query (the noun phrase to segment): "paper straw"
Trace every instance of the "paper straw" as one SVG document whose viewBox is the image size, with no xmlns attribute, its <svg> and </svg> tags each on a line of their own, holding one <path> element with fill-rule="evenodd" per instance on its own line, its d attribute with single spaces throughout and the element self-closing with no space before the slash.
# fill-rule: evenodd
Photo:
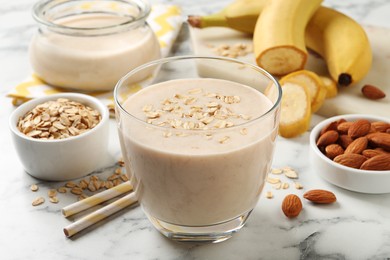
<svg viewBox="0 0 390 260">
<path fill-rule="evenodd" d="M 70 237 L 90 226 L 100 221 L 129 206 L 137 202 L 134 191 L 129 194 L 98 210 L 88 215 L 87 215 L 73 223 L 64 228 L 63 230 L 66 236 L 66 237 Z"/>
<path fill-rule="evenodd" d="M 129 181 L 128 181 L 114 187 L 104 191 L 96 194 L 92 196 L 65 207 L 62 210 L 62 214 L 66 217 L 68 217 L 75 214 L 92 207 L 110 199 L 111 199 L 120 195 L 133 190 L 133 188 Z"/>
</svg>

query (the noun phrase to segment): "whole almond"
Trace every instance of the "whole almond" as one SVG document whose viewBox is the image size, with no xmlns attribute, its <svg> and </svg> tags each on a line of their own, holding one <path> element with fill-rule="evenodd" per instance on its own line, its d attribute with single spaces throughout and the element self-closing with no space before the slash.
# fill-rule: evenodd
<svg viewBox="0 0 390 260">
<path fill-rule="evenodd" d="M 380 89 L 379 88 L 372 85 L 367 84 L 363 86 L 361 90 L 364 96 L 368 98 L 369 99 L 375 100 L 383 98 L 387 95 Z"/>
<path fill-rule="evenodd" d="M 341 146 L 342 148 L 346 149 L 353 141 L 353 140 L 350 136 L 346 135 L 340 135 L 338 141 L 338 142 Z"/>
<path fill-rule="evenodd" d="M 376 130 L 371 124 L 370 131 L 369 130 L 368 134 L 376 132 L 379 132 L 377 131 Z"/>
<path fill-rule="evenodd" d="M 343 154 L 334 158 L 334 162 L 338 163 L 345 166 L 354 168 L 359 169 L 362 164 L 368 159 L 362 155 L 358 154 Z"/>
<path fill-rule="evenodd" d="M 337 119 L 337 123 L 338 125 L 342 123 L 348 121 L 346 119 L 342 118 L 338 120 Z"/>
<path fill-rule="evenodd" d="M 305 193 L 304 193 L 303 197 L 308 200 L 314 203 L 321 204 L 328 204 L 336 202 L 337 199 L 336 198 L 335 194 L 329 191 L 320 189 L 313 189 L 315 190 L 310 190 Z"/>
<path fill-rule="evenodd" d="M 371 128 L 371 124 L 368 120 L 364 119 L 359 119 L 352 123 L 348 130 L 348 135 L 352 138 L 354 139 L 359 137 L 367 135 Z"/>
<path fill-rule="evenodd" d="M 339 155 L 343 154 L 344 153 L 344 149 L 338 144 L 331 144 L 327 146 L 326 146 L 325 150 L 325 154 L 328 158 L 332 159 Z"/>
<path fill-rule="evenodd" d="M 317 141 L 317 146 L 326 146 L 335 143 L 338 139 L 339 135 L 337 131 L 333 130 L 329 130 L 319 137 Z"/>
<path fill-rule="evenodd" d="M 372 122 L 371 124 L 372 128 L 374 128 L 376 132 L 386 132 L 386 130 L 390 128 L 390 124 L 386 122 L 380 121 L 375 121 L 377 122 Z"/>
<path fill-rule="evenodd" d="M 332 130 L 337 130 L 338 122 L 336 121 L 334 121 L 330 123 L 321 130 L 320 135 L 322 135 L 326 132 Z"/>
<path fill-rule="evenodd" d="M 344 122 L 342 122 L 338 124 L 337 129 L 340 134 L 347 134 L 350 127 L 353 123 L 354 122 L 346 121 Z"/>
<path fill-rule="evenodd" d="M 384 149 L 388 151 L 390 151 L 390 135 L 389 133 L 375 132 L 377 133 L 372 133 L 368 135 L 367 136 L 369 143 L 374 146 L 383 148 Z"/>
<path fill-rule="evenodd" d="M 363 151 L 362 154 L 364 156 L 368 158 L 371 158 L 377 155 L 383 154 L 387 154 L 385 153 L 387 152 L 375 149 L 367 149 Z"/>
<path fill-rule="evenodd" d="M 381 171 L 390 170 L 390 154 L 381 154 L 368 159 L 361 165 L 360 169 L 365 170 L 372 170 Z"/>
<path fill-rule="evenodd" d="M 357 154 L 361 154 L 367 147 L 368 141 L 367 137 L 363 136 L 356 139 L 346 148 L 345 153 L 346 154 L 351 154 L 349 153 Z"/>
<path fill-rule="evenodd" d="M 300 213 L 302 209 L 302 203 L 300 199 L 297 195 L 292 194 L 288 194 L 284 199 L 282 203 L 282 210 L 285 215 L 289 218 L 292 218 L 297 217 Z"/>
</svg>

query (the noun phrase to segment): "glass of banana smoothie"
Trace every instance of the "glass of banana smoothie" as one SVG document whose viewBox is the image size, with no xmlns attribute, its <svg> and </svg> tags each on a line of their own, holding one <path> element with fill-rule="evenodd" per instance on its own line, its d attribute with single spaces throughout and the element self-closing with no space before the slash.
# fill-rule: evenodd
<svg viewBox="0 0 390 260">
<path fill-rule="evenodd" d="M 242 228 L 251 212 L 256 205 L 265 183 L 266 177 L 271 165 L 279 121 L 281 89 L 277 81 L 267 72 L 256 66 L 227 58 L 183 56 L 163 59 L 148 63 L 131 71 L 119 81 L 114 91 L 116 106 L 116 117 L 121 147 L 126 168 L 138 199 L 145 213 L 156 229 L 169 238 L 179 241 L 204 242 L 220 242 L 229 238 L 236 232 Z M 154 76 L 134 86 L 132 79 L 145 70 L 154 70 Z M 129 95 L 135 88 L 141 89 L 134 94 Z"/>
<path fill-rule="evenodd" d="M 37 21 L 39 28 L 32 38 L 29 48 L 30 62 L 36 75 L 50 85 L 67 89 L 87 91 L 112 91 L 119 79 L 129 71 L 147 62 L 160 58 L 160 46 L 156 36 L 146 21 L 152 7 L 147 0 L 75 0 L 71 1 L 59 0 L 40 0 L 33 7 L 33 17 Z M 149 76 L 148 72 L 144 70 L 144 74 L 139 74 L 137 80 Z"/>
</svg>

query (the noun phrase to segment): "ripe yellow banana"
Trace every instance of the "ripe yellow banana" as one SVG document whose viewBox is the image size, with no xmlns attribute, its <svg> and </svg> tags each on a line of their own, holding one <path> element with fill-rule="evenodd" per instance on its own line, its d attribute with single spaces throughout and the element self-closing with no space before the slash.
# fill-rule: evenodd
<svg viewBox="0 0 390 260">
<path fill-rule="evenodd" d="M 349 17 L 335 10 L 324 7 L 320 7 L 313 16 L 306 29 L 305 40 L 307 47 L 313 50 L 322 56 L 325 60 L 331 77 L 342 86 L 347 86 L 359 81 L 367 74 L 371 67 L 372 63 L 372 52 L 370 44 L 364 29 L 355 21 Z"/>
<path fill-rule="evenodd" d="M 335 10 L 321 6 L 312 16 L 306 28 L 305 37 L 305 43 L 308 48 L 317 52 L 326 60 L 329 72 L 331 76 L 339 85 L 347 86 L 360 81 L 367 74 L 371 67 L 372 61 L 372 50 L 366 34 L 363 28 L 351 18 Z M 218 26 L 229 27 L 233 29 L 248 33 L 253 33 L 257 19 L 265 7 L 267 0 L 237 0 L 216 14 L 205 16 L 193 16 L 193 22 L 190 16 L 189 21 L 192 26 L 201 28 L 213 26 Z M 289 25 L 287 21 L 280 19 L 274 23 Z M 283 31 L 274 30 L 269 36 L 280 34 Z M 291 34 L 293 30 L 283 33 Z M 274 15 L 279 16 L 279 12 Z M 296 25 L 290 24 L 292 26 Z"/>
<path fill-rule="evenodd" d="M 217 13 L 205 16 L 189 16 L 188 21 L 190 25 L 197 28 L 201 28 L 217 26 L 222 27 L 227 27 L 243 32 L 252 34 L 254 32 L 254 28 L 259 15 L 266 4 L 268 0 L 236 0 Z"/>
<path fill-rule="evenodd" d="M 253 39 L 254 52 L 257 64 L 274 75 L 284 75 L 294 71 L 303 69 L 306 63 L 308 54 L 305 45 L 305 28 L 311 17 L 321 4 L 322 0 L 271 0 L 264 8 L 256 23 Z"/>
</svg>

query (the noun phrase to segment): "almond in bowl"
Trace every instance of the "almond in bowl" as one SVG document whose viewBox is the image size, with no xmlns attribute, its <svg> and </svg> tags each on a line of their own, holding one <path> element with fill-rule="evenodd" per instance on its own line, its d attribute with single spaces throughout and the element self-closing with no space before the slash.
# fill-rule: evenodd
<svg viewBox="0 0 390 260">
<path fill-rule="evenodd" d="M 333 184 L 352 191 L 377 194 L 384 193 L 390 193 L 390 119 L 371 115 L 352 114 L 338 116 L 327 119 L 321 122 L 313 128 L 310 137 L 311 161 L 318 174 L 327 181 Z"/>
</svg>

